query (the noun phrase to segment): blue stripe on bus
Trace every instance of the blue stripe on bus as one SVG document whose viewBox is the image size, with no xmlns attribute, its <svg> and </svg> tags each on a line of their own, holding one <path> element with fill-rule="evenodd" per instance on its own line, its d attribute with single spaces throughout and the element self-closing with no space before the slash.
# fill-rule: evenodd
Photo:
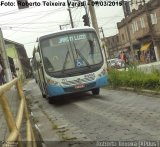
<svg viewBox="0 0 160 147">
<path fill-rule="evenodd" d="M 47 85 L 48 95 L 49 97 L 54 96 L 63 95 L 69 93 L 73 93 L 71 92 L 66 92 L 65 93 L 64 88 L 69 88 L 67 87 L 63 87 L 52 85 Z M 107 76 L 104 76 L 100 77 L 100 78 L 96 80 L 96 86 L 92 88 L 99 88 L 107 85 L 108 83 L 108 77 Z M 79 91 L 83 91 L 92 90 L 90 89 L 86 89 L 84 90 L 85 89 Z"/>
<path fill-rule="evenodd" d="M 108 84 L 108 80 L 107 76 L 102 76 L 104 77 L 100 77 L 97 81 L 96 79 L 96 88 L 106 86 Z"/>
</svg>

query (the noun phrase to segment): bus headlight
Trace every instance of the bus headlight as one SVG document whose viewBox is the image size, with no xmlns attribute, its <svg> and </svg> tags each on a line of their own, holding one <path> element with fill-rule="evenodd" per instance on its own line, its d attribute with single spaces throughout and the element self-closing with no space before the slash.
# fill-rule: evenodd
<svg viewBox="0 0 160 147">
<path fill-rule="evenodd" d="M 103 74 L 101 75 L 105 75 L 106 73 L 106 69 L 104 68 L 101 73 Z"/>
<path fill-rule="evenodd" d="M 48 84 L 55 85 L 59 85 L 59 83 L 53 80 L 49 79 L 47 81 Z"/>
<path fill-rule="evenodd" d="M 104 69 L 97 75 L 101 77 L 102 76 L 106 74 L 106 69 Z"/>
</svg>

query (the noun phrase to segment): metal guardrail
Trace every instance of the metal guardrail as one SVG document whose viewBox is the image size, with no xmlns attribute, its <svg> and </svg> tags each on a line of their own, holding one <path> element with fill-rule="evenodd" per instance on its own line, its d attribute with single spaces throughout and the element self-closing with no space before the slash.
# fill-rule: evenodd
<svg viewBox="0 0 160 147">
<path fill-rule="evenodd" d="M 17 78 L 12 81 L 4 85 L 0 86 L 0 102 L 4 115 L 9 131 L 9 135 L 2 146 L 4 147 L 8 147 L 10 146 L 14 147 L 18 146 L 22 147 L 23 146 L 22 141 L 20 130 L 21 129 L 22 121 L 25 117 L 26 123 L 26 129 L 27 143 L 27 147 L 37 147 L 34 134 L 31 123 L 30 119 L 26 102 L 24 94 L 22 88 L 18 79 Z M 7 91 L 11 90 L 11 88 L 15 85 L 17 89 L 17 90 L 20 100 L 20 102 L 16 118 L 15 119 L 12 113 L 11 108 L 9 105 L 9 103 L 5 94 Z"/>
</svg>

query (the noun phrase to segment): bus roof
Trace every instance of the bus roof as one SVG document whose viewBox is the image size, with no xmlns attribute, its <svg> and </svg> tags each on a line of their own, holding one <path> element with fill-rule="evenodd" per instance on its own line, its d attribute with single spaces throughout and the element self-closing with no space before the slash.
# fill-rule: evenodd
<svg viewBox="0 0 160 147">
<path fill-rule="evenodd" d="M 96 30 L 92 27 L 84 26 L 86 27 L 74 28 L 63 30 L 61 30 L 49 33 L 43 35 L 38 37 L 37 40 L 44 38 L 45 38 L 49 37 L 53 35 L 64 34 L 66 32 L 77 32 L 79 29 L 79 31 L 86 30 L 90 31 L 94 31 Z"/>
</svg>

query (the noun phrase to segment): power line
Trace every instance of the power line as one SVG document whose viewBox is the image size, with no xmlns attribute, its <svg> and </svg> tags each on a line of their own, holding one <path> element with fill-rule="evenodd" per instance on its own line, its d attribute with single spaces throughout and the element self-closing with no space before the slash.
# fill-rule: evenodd
<svg viewBox="0 0 160 147">
<path fill-rule="evenodd" d="M 15 23 L 13 25 L 19 25 L 20 24 L 21 25 L 21 24 L 24 24 L 24 25 L 31 24 L 31 25 L 35 25 L 38 24 L 38 25 L 43 25 L 43 24 L 65 23 L 66 21 L 26 22 L 26 23 Z M 8 24 L 0 24 L 2 26 L 12 25 L 8 23 Z M 74 21 L 74 22 L 81 22 L 81 21 Z M 68 22 L 68 21 L 67 22 Z M 11 27 L 11 26 L 10 27 Z"/>
<path fill-rule="evenodd" d="M 18 19 L 18 21 L 21 20 L 35 16 L 33 17 L 41 15 L 39 14 L 33 15 L 32 13 L 32 15 L 20 17 L 12 19 L 11 19 L 7 22 L 4 23 L 9 23 L 14 22 L 12 23 L 17 22 Z M 59 12 L 65 10 L 61 8 L 61 10 L 59 9 L 57 9 L 53 11 L 54 10 L 50 11 L 48 12 L 55 12 L 55 11 Z M 45 14 L 47 12 L 46 10 Z M 41 13 L 41 12 L 40 11 L 40 13 Z"/>
<path fill-rule="evenodd" d="M 16 29 L 12 29 L 12 31 L 15 31 L 18 32 L 16 31 L 21 32 L 28 32 L 26 33 L 33 32 L 37 33 L 42 32 L 46 32 L 51 31 L 53 30 L 43 30 L 45 31 L 39 30 L 40 31 L 36 30 L 28 30 Z M 56 24 L 56 26 L 57 26 L 57 25 Z M 52 26 L 52 28 L 53 28 L 53 27 Z"/>
<path fill-rule="evenodd" d="M 123 17 L 123 15 L 118 15 L 120 16 L 115 15 L 113 16 L 102 17 L 98 17 L 98 19 L 103 19 L 108 18 L 112 18 L 112 19 L 117 17 L 117 18 L 119 17 Z"/>
<path fill-rule="evenodd" d="M 32 6 L 34 7 L 30 7 L 26 9 L 20 9 L 22 10 L 16 9 L 6 12 L 2 13 L 0 13 L 0 17 L 6 16 L 7 15 L 11 15 L 17 13 L 21 12 L 19 13 L 21 13 L 25 11 L 28 11 L 34 8 L 37 8 L 37 6 Z M 52 2 L 57 1 L 55 0 L 51 0 Z M 50 1 L 50 0 L 46 0 L 49 1 Z"/>
<path fill-rule="evenodd" d="M 30 20 L 30 23 L 32 21 L 36 21 L 36 20 L 41 18 L 47 15 L 47 16 L 53 13 L 51 12 L 47 13 L 46 14 L 39 17 L 35 19 Z M 16 33 L 18 32 L 16 32 L 14 33 L 7 37 L 10 37 Z M 23 26 L 24 24 L 20 25 L 18 26 Z"/>
<path fill-rule="evenodd" d="M 73 20 L 77 20 L 76 19 L 77 17 L 77 13 L 76 9 L 73 9 L 72 13 L 75 14 L 73 16 Z M 74 12 L 76 13 L 73 13 Z M 74 22 L 75 22 L 76 21 L 74 21 Z M 75 25 L 75 24 L 74 23 L 74 25 Z"/>
<path fill-rule="evenodd" d="M 117 29 L 117 27 L 111 26 L 107 27 L 103 27 L 103 28 L 110 29 Z"/>
<path fill-rule="evenodd" d="M 37 42 L 34 42 L 36 41 L 32 42 L 23 43 L 23 45 L 32 44 Z"/>
<path fill-rule="evenodd" d="M 21 12 L 21 14 L 23 10 L 24 11 L 27 9 L 22 9 L 20 12 L 18 9 L 14 9 L 16 10 L 9 11 L 5 13 L 0 13 L 1 14 L 0 17 L 3 17 L 9 15 L 13 15 L 13 14 Z M 30 7 L 32 8 L 28 8 L 28 10 L 31 9 L 36 8 L 34 7 Z"/>
<path fill-rule="evenodd" d="M 55 25 L 49 26 L 46 28 L 47 27 L 40 28 L 36 27 L 32 28 L 34 27 L 18 27 L 14 26 L 8 27 L 10 29 L 4 29 L 7 30 L 18 29 L 16 28 L 21 29 L 36 29 L 34 30 L 43 29 L 47 29 L 48 27 L 57 26 L 57 24 Z M 2 26 L 2 28 L 3 28 L 3 27 Z"/>
<path fill-rule="evenodd" d="M 10 21 L 10 20 L 7 23 L 0 24 L 0 25 L 8 25 L 8 24 L 12 24 L 13 22 L 14 24 L 18 24 L 18 23 L 14 23 L 15 22 L 22 20 L 18 18 L 13 19 L 13 21 Z M 48 13 L 52 13 L 54 12 L 57 13 L 64 10 L 64 7 L 60 7 L 60 8 L 54 10 L 54 11 L 50 11 L 47 13 L 48 14 Z M 23 18 L 22 19 L 26 19 L 26 17 L 30 17 L 30 16 L 23 16 Z M 40 14 L 35 16 L 39 16 Z M 34 15 L 32 15 L 33 17 Z M 14 21 L 14 20 L 16 20 Z M 45 15 L 45 14 L 44 14 Z"/>
<path fill-rule="evenodd" d="M 108 23 L 108 22 L 111 23 L 109 22 L 114 21 L 116 20 L 112 18 L 114 18 L 114 16 L 112 17 L 108 20 L 107 19 L 106 23 L 103 23 L 101 26 L 107 25 L 105 24 Z M 117 17 L 118 12 L 119 14 L 121 10 L 120 10 L 116 13 L 115 17 L 116 15 Z"/>
<path fill-rule="evenodd" d="M 79 14 L 80 15 L 79 20 L 77 25 L 79 26 L 80 21 L 81 23 L 82 18 L 81 13 L 82 15 L 82 8 Z"/>
</svg>

